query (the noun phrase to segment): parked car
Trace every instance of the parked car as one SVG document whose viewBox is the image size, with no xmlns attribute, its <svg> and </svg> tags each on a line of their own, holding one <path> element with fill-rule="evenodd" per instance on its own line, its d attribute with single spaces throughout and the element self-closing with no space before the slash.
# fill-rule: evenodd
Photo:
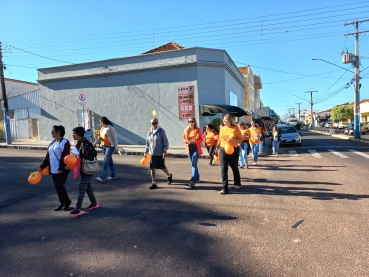
<svg viewBox="0 0 369 277">
<path fill-rule="evenodd" d="M 365 132 L 369 132 L 369 122 L 363 122 L 363 124 Z"/>
<path fill-rule="evenodd" d="M 300 132 L 296 130 L 296 128 L 290 125 L 277 125 L 279 131 L 281 135 L 280 140 L 280 145 L 292 145 L 297 144 L 295 145 L 301 146 L 301 139 Z"/>
<path fill-rule="evenodd" d="M 338 129 L 345 129 L 346 128 L 348 124 L 345 122 L 339 122 L 337 128 Z"/>
<path fill-rule="evenodd" d="M 354 133 L 354 124 L 350 123 L 351 124 L 348 124 L 346 128 L 344 130 L 344 134 L 349 135 L 353 135 Z M 366 131 L 365 130 L 364 124 L 362 123 L 360 123 L 360 133 L 363 135 L 365 135 Z"/>
<path fill-rule="evenodd" d="M 327 123 L 325 122 L 320 122 L 319 125 L 319 127 L 325 127 L 323 126 Z"/>
<path fill-rule="evenodd" d="M 336 129 L 338 129 L 339 122 L 338 124 L 338 122 L 334 122 L 336 123 L 333 123 L 333 127 Z"/>
<path fill-rule="evenodd" d="M 330 122 L 325 122 L 327 123 L 323 126 L 326 128 L 328 128 L 334 125 Z"/>
</svg>

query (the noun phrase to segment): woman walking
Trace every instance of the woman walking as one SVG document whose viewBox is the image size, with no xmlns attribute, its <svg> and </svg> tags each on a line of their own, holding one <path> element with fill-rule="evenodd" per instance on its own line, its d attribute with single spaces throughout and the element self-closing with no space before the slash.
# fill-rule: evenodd
<svg viewBox="0 0 369 277">
<path fill-rule="evenodd" d="M 278 155 L 279 149 L 280 138 L 281 136 L 279 131 L 277 127 L 278 126 L 274 126 L 273 128 L 272 135 L 272 150 L 273 150 L 272 154 Z"/>
<path fill-rule="evenodd" d="M 218 134 L 213 125 L 211 124 L 207 124 L 206 127 L 206 129 L 203 135 L 203 143 L 204 145 L 207 149 L 209 155 L 209 159 L 210 159 L 209 165 L 212 165 L 213 163 L 214 152 L 216 147 L 217 142 L 216 137 Z"/>
<path fill-rule="evenodd" d="M 264 124 L 265 123 L 261 122 L 260 126 L 259 126 L 261 134 L 260 138 L 259 149 L 259 154 L 263 154 L 263 152 L 264 148 L 263 150 L 265 144 L 265 140 L 267 131 L 267 129 Z"/>
<path fill-rule="evenodd" d="M 100 118 L 100 123 L 101 127 L 99 139 L 101 141 L 102 149 L 104 156 L 103 166 L 102 171 L 99 177 L 95 178 L 97 180 L 101 182 L 105 182 L 105 177 L 107 181 L 108 180 L 113 180 L 117 178 L 116 172 L 113 161 L 112 156 L 114 153 L 118 153 L 118 143 L 116 133 L 112 122 L 106 117 L 104 116 Z M 110 176 L 106 178 L 106 174 L 109 166 L 111 172 Z"/>
<path fill-rule="evenodd" d="M 250 138 L 249 140 L 251 148 L 253 155 L 254 160 L 253 165 L 256 165 L 258 160 L 259 146 L 260 141 L 261 133 L 260 129 L 257 127 L 254 121 L 252 121 L 251 124 L 251 128 L 249 128 L 250 134 Z"/>
<path fill-rule="evenodd" d="M 68 177 L 70 170 L 65 169 L 66 165 L 64 162 L 64 157 L 70 154 L 70 142 L 64 138 L 65 132 L 65 128 L 60 125 L 54 125 L 51 133 L 54 140 L 50 144 L 45 158 L 43 162 L 39 167 L 38 172 L 41 172 L 45 167 L 49 166 L 49 168 L 59 200 L 60 205 L 54 209 L 54 211 L 67 210 L 72 202 L 69 197 L 65 187 L 65 183 Z"/>
<path fill-rule="evenodd" d="M 99 205 L 96 199 L 91 185 L 91 181 L 92 175 L 85 174 L 82 169 L 83 160 L 85 159 L 92 160 L 96 157 L 97 153 L 95 149 L 90 141 L 84 137 L 85 131 L 84 127 L 75 127 L 72 132 L 73 137 L 77 142 L 75 150 L 79 152 L 74 154 L 77 154 L 81 160 L 80 161 L 80 172 L 81 180 L 79 186 L 79 192 L 76 207 L 73 211 L 69 212 L 71 216 L 77 216 L 81 215 L 81 209 L 85 193 L 87 194 L 91 203 L 85 210 L 90 210 L 99 208 Z"/>
<path fill-rule="evenodd" d="M 186 147 L 186 152 L 191 162 L 192 168 L 192 174 L 191 179 L 188 186 L 194 187 L 196 183 L 200 182 L 200 177 L 197 164 L 199 157 L 202 153 L 201 145 L 202 139 L 202 135 L 201 131 L 198 127 L 195 118 L 189 116 L 188 121 L 188 126 L 184 130 L 182 138 L 183 143 L 185 143 Z"/>
<path fill-rule="evenodd" d="M 249 145 L 249 141 L 250 133 L 244 122 L 239 122 L 239 125 L 238 123 L 242 136 L 242 141 L 240 145 L 241 146 L 241 150 L 239 155 L 240 167 L 241 168 L 248 168 L 248 163 Z"/>
<path fill-rule="evenodd" d="M 165 165 L 165 161 L 166 155 L 168 148 L 168 142 L 165 131 L 158 125 L 158 119 L 154 117 L 151 121 L 151 127 L 147 135 L 146 141 L 145 158 L 149 152 L 151 157 L 150 160 L 150 167 L 152 180 L 152 184 L 148 189 L 154 189 L 158 188 L 156 183 L 155 176 L 155 169 L 162 169 L 167 176 L 168 184 L 172 184 L 172 176 Z"/>
<path fill-rule="evenodd" d="M 228 194 L 228 165 L 230 166 L 233 172 L 234 178 L 234 185 L 237 190 L 241 186 L 241 182 L 240 175 L 238 167 L 239 149 L 238 144 L 242 142 L 242 135 L 240 130 L 234 121 L 234 117 L 230 114 L 226 114 L 223 119 L 224 126 L 220 128 L 219 140 L 217 145 L 216 156 L 219 150 L 223 189 L 219 192 L 221 195 Z M 234 152 L 231 154 L 226 154 L 225 149 L 226 143 L 230 143 L 233 148 L 234 146 Z"/>
</svg>

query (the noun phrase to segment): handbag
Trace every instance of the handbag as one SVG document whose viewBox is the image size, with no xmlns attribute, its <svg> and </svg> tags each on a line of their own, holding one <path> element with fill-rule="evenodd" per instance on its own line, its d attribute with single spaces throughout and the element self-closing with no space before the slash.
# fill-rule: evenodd
<svg viewBox="0 0 369 277">
<path fill-rule="evenodd" d="M 84 158 L 84 151 L 83 142 L 82 144 L 82 155 L 83 159 L 82 164 L 82 172 L 87 175 L 92 175 L 100 171 L 100 167 L 98 163 L 97 159 L 95 156 L 93 160 L 89 160 Z"/>
</svg>

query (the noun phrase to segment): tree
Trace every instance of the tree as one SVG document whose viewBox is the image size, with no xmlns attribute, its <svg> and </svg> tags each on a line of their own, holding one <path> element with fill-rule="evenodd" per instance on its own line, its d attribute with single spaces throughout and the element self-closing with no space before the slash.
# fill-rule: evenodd
<svg viewBox="0 0 369 277">
<path fill-rule="evenodd" d="M 281 119 L 280 119 L 279 115 L 275 115 L 277 116 L 273 117 L 273 120 L 274 124 L 278 124 L 276 123 L 280 122 Z"/>
<path fill-rule="evenodd" d="M 214 127 L 217 132 L 219 132 L 220 126 L 222 123 L 223 125 L 223 120 L 220 118 L 216 118 L 214 119 L 213 119 L 211 123 Z"/>
<path fill-rule="evenodd" d="M 352 120 L 354 116 L 353 107 L 349 105 L 341 105 L 333 108 L 331 113 L 332 117 L 331 115 L 332 120 L 337 121 L 348 120 L 348 119 Z"/>
</svg>

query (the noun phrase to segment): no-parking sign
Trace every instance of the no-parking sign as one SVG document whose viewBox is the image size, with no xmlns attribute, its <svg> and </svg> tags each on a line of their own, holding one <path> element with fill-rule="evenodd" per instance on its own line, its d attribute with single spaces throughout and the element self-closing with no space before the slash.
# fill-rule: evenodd
<svg viewBox="0 0 369 277">
<path fill-rule="evenodd" d="M 86 95 L 84 94 L 80 94 L 79 97 L 79 105 L 84 106 L 86 105 L 87 100 L 86 99 Z"/>
</svg>

